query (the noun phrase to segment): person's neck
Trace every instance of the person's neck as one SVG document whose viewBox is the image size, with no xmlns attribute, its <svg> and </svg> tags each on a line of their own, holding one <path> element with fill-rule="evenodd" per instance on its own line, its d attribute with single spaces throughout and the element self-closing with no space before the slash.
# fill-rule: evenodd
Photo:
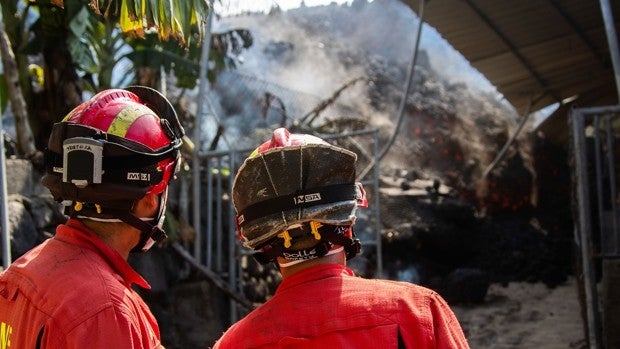
<svg viewBox="0 0 620 349">
<path fill-rule="evenodd" d="M 346 258 L 344 252 L 339 252 L 339 253 L 305 261 L 301 263 L 292 265 L 287 267 L 280 267 L 280 271 L 283 278 L 284 279 L 297 273 L 301 271 L 317 265 L 334 264 L 338 264 L 346 266 Z M 279 257 L 278 260 L 281 264 L 287 261 L 286 259 Z"/>
<path fill-rule="evenodd" d="M 104 222 L 99 222 L 87 219 L 82 219 L 81 221 L 86 227 L 92 231 L 102 240 L 108 245 L 115 250 L 127 261 L 131 249 L 138 243 L 140 237 L 140 233 L 138 229 L 132 227 L 125 223 L 117 222 L 108 223 Z"/>
</svg>

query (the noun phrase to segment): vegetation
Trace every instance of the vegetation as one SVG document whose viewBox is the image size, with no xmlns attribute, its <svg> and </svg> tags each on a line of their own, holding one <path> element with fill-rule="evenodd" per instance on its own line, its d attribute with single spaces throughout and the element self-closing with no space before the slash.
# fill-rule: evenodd
<svg viewBox="0 0 620 349">
<path fill-rule="evenodd" d="M 0 24 L 0 52 L 2 56 L 3 73 L 0 80 L 0 108 L 5 109 L 9 100 L 16 123 L 18 150 L 20 155 L 35 160 L 45 146 L 52 126 L 82 101 L 84 92 L 94 93 L 110 87 L 121 87 L 134 83 L 159 88 L 162 71 L 175 78 L 176 85 L 182 89 L 195 87 L 198 81 L 201 50 L 206 38 L 211 38 L 207 76 L 212 82 L 220 70 L 233 67 L 240 52 L 252 45 L 252 36 L 248 30 L 238 29 L 206 36 L 205 23 L 210 10 L 208 0 L 164 1 L 109 0 L 3 0 L 2 5 L 2 20 Z M 115 82 L 116 76 L 123 77 Z"/>
</svg>

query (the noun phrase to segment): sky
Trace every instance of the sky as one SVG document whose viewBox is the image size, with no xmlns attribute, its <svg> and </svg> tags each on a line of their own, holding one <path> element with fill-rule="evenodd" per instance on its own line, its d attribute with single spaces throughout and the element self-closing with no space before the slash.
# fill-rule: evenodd
<svg viewBox="0 0 620 349">
<path fill-rule="evenodd" d="M 217 12 L 223 15 L 228 14 L 237 14 L 243 12 L 264 12 L 269 11 L 269 9 L 277 5 L 283 10 L 287 10 L 299 7 L 302 2 L 308 7 L 327 5 L 331 3 L 344 4 L 342 3 L 350 4 L 353 0 L 218 0 L 213 3 Z"/>
</svg>

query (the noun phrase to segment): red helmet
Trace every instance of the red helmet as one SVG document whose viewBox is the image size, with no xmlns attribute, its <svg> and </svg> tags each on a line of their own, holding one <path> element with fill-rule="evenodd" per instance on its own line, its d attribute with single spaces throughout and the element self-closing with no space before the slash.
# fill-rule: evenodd
<svg viewBox="0 0 620 349">
<path fill-rule="evenodd" d="M 271 140 L 265 142 L 258 147 L 250 154 L 249 159 L 268 150 L 282 147 L 301 146 L 308 144 L 319 144 L 330 145 L 319 137 L 307 134 L 291 134 L 286 128 L 279 128 L 273 131 L 272 138 Z"/>
<path fill-rule="evenodd" d="M 233 203 L 237 213 L 238 232 L 246 247 L 260 249 L 285 230 L 312 222 L 333 226 L 353 226 L 357 206 L 366 206 L 365 195 L 362 185 L 355 182 L 355 165 L 357 157 L 355 153 L 330 144 L 319 138 L 308 134 L 291 134 L 284 127 L 274 130 L 271 140 L 260 145 L 245 161 L 236 175 L 232 190 Z"/>
<path fill-rule="evenodd" d="M 97 94 L 71 111 L 61 122 L 54 124 L 46 153 L 46 172 L 42 183 L 49 189 L 56 200 L 68 204 L 66 213 L 71 216 L 100 219 L 117 218 L 134 226 L 150 236 L 154 227 L 129 213 L 135 201 L 149 193 L 156 194 L 164 193 L 160 211 L 164 210 L 166 189 L 176 170 L 184 131 L 173 108 L 167 99 L 157 91 L 147 87 L 134 86 L 124 89 L 108 89 Z"/>
</svg>

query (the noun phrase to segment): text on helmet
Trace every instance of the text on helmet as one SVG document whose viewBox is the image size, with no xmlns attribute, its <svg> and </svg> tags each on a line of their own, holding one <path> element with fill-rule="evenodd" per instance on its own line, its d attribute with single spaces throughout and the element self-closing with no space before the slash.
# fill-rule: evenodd
<svg viewBox="0 0 620 349">
<path fill-rule="evenodd" d="M 320 201 L 321 197 L 320 193 L 314 193 L 310 194 L 300 195 L 294 197 L 294 202 L 296 205 L 299 204 L 316 201 Z"/>
<path fill-rule="evenodd" d="M 150 181 L 150 174 L 148 173 L 142 173 L 132 172 L 128 172 L 127 175 L 127 180 Z"/>
</svg>

